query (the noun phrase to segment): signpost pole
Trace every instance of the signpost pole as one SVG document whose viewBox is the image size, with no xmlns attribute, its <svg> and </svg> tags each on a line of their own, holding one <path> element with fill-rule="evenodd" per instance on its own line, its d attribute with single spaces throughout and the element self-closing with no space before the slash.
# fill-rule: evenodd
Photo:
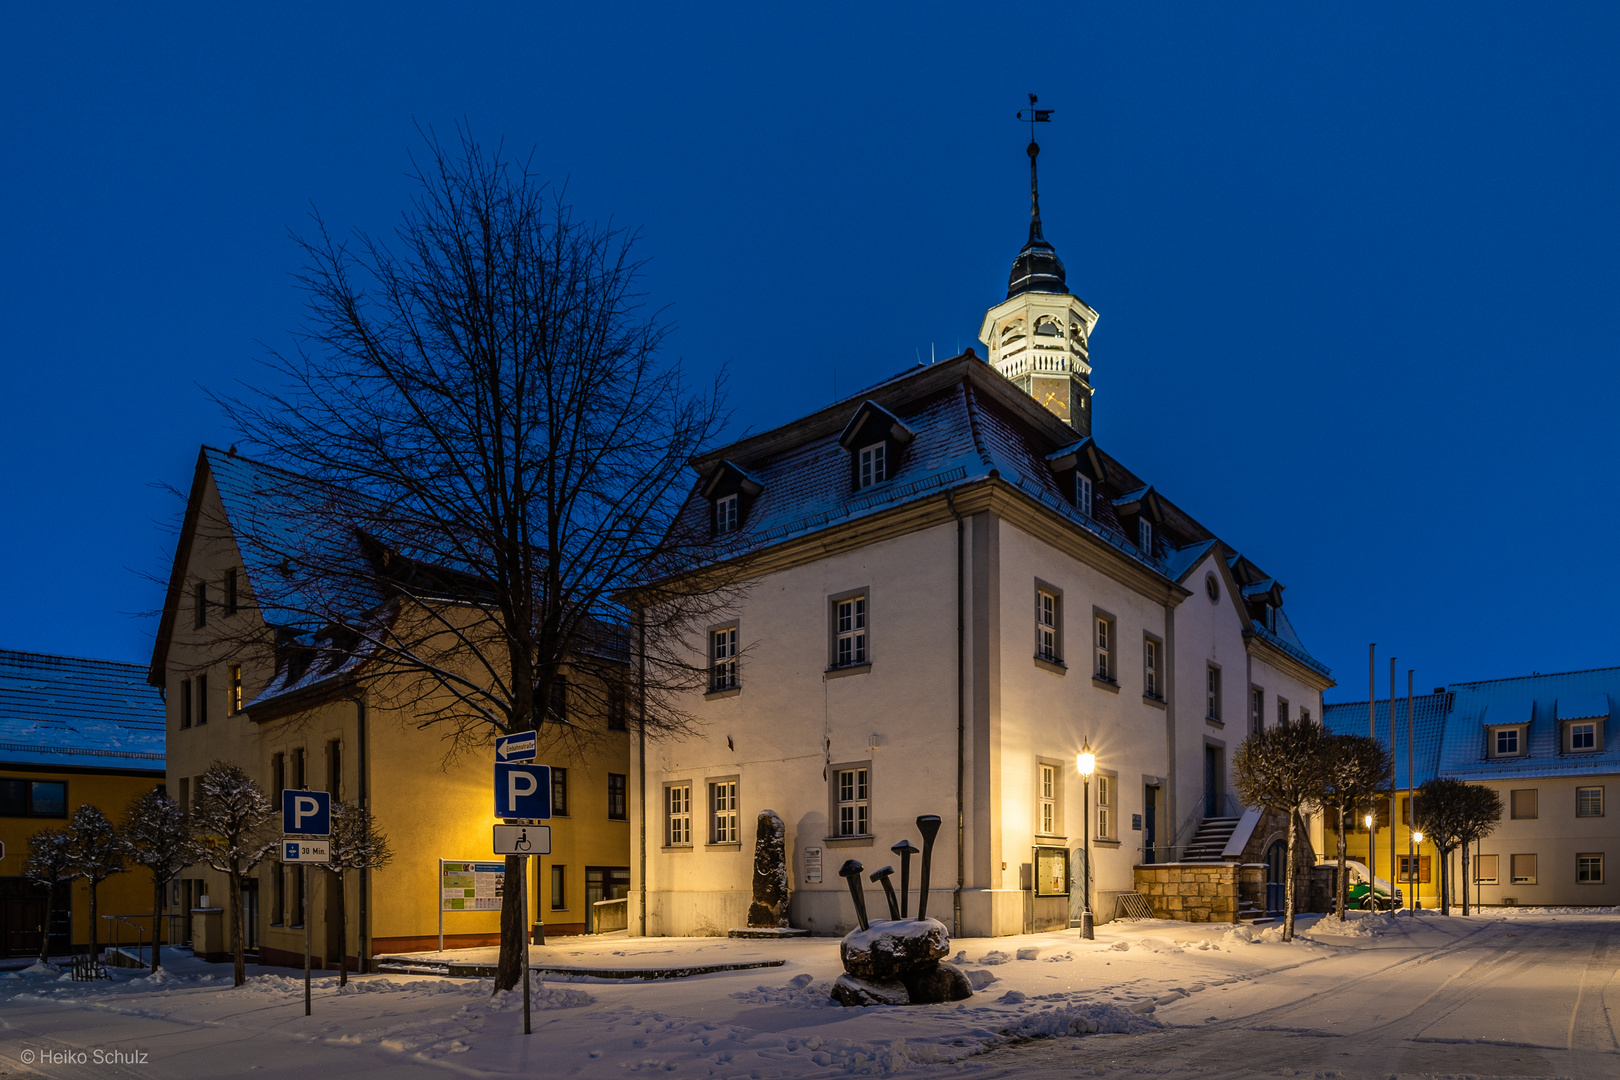
<svg viewBox="0 0 1620 1080">
<path fill-rule="evenodd" d="M 521 891 L 521 907 L 523 919 L 523 957 L 522 972 L 524 1019 L 524 1035 L 531 1034 L 531 997 L 529 964 L 530 966 L 530 947 L 528 899 L 528 871 L 529 857 L 523 854 L 520 858 L 522 870 L 520 887 Z"/>
<path fill-rule="evenodd" d="M 444 950 L 444 921 L 443 917 L 444 909 L 444 859 L 439 858 L 437 890 L 439 895 L 438 908 L 438 951 L 442 954 Z"/>
<path fill-rule="evenodd" d="M 304 994 L 305 1016 L 311 1015 L 311 961 L 310 876 L 305 867 L 300 866 L 301 887 L 303 906 L 304 938 Z"/>
</svg>

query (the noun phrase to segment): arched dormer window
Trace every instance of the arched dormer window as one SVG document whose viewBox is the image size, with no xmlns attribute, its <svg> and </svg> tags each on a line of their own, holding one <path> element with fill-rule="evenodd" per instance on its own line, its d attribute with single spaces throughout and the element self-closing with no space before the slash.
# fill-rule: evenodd
<svg viewBox="0 0 1620 1080">
<path fill-rule="evenodd" d="M 852 490 L 861 491 L 889 480 L 897 473 L 904 450 L 915 439 L 915 434 L 894 415 L 871 400 L 862 404 L 839 437 L 839 443 L 850 456 Z"/>
<path fill-rule="evenodd" d="M 745 522 L 748 509 L 763 490 L 763 485 L 744 469 L 729 461 L 721 461 L 711 472 L 700 487 L 700 492 L 710 505 L 710 534 L 717 537 L 740 531 Z"/>
</svg>

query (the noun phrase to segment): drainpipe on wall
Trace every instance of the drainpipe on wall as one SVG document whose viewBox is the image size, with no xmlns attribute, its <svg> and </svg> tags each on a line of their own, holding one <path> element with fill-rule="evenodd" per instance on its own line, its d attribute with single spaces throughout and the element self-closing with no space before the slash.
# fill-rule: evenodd
<svg viewBox="0 0 1620 1080">
<path fill-rule="evenodd" d="M 1165 665 L 1170 677 L 1165 680 L 1165 702 L 1167 743 L 1165 824 L 1170 828 L 1170 842 L 1166 844 L 1168 861 L 1174 861 L 1180 857 L 1174 849 L 1180 820 L 1179 814 L 1176 730 L 1176 662 L 1174 620 L 1175 608 L 1168 600 L 1165 605 Z"/>
<path fill-rule="evenodd" d="M 956 546 L 957 589 L 956 594 L 957 626 L 957 758 L 956 781 L 956 850 L 957 874 L 953 900 L 953 936 L 960 936 L 962 931 L 962 893 L 965 882 L 965 849 L 964 781 L 965 771 L 964 603 L 964 519 L 955 507 L 951 491 L 946 491 L 946 501 L 957 523 Z"/>
<path fill-rule="evenodd" d="M 645 713 L 646 709 L 645 686 L 645 625 L 643 611 L 639 607 L 634 609 L 632 617 L 636 637 L 635 654 L 637 695 L 638 781 L 640 805 L 638 846 L 638 867 L 641 896 L 639 908 L 639 936 L 645 937 L 647 932 L 647 819 L 648 813 L 646 775 Z"/>
<path fill-rule="evenodd" d="M 364 809 L 369 811 L 369 760 L 367 736 L 367 713 L 363 697 L 351 695 L 347 698 L 355 704 L 357 711 L 357 745 L 359 754 L 358 773 L 358 803 Z M 371 952 L 370 946 L 371 934 L 369 904 L 369 890 L 371 870 L 367 868 L 361 871 L 358 889 L 359 895 L 357 935 L 357 943 L 361 973 L 369 973 Z M 346 951 L 346 941 L 340 944 L 340 952 Z M 340 956 L 340 964 L 346 964 L 346 958 Z"/>
</svg>

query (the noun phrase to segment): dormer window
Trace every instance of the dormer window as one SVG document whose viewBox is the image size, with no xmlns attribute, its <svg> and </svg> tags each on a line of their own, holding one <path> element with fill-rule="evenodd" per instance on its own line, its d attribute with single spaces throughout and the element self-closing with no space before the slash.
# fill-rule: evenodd
<svg viewBox="0 0 1620 1080">
<path fill-rule="evenodd" d="M 1570 725 L 1570 748 L 1572 752 L 1591 751 L 1596 749 L 1596 724 L 1591 722 Z"/>
<path fill-rule="evenodd" d="M 1153 550 L 1153 525 L 1144 517 L 1138 519 L 1138 546 L 1144 554 L 1152 555 Z"/>
<path fill-rule="evenodd" d="M 858 488 L 863 489 L 884 481 L 887 477 L 886 444 L 879 442 L 863 448 L 859 451 L 859 467 Z"/>
<path fill-rule="evenodd" d="M 1081 471 L 1075 470 L 1075 505 L 1081 514 L 1089 518 L 1092 514 L 1093 488 L 1091 479 Z"/>
<path fill-rule="evenodd" d="M 1497 758 L 1521 757 L 1526 755 L 1528 739 L 1527 725 L 1518 724 L 1492 727 L 1487 729 L 1487 758 Z"/>
<path fill-rule="evenodd" d="M 720 535 L 734 532 L 738 529 L 739 517 L 739 495 L 731 494 L 716 500 L 714 505 L 715 511 L 715 534 Z"/>
<path fill-rule="evenodd" d="M 1505 729 L 1498 729 L 1496 733 L 1496 752 L 1498 756 L 1518 755 L 1519 751 L 1519 730 L 1515 727 Z"/>
</svg>

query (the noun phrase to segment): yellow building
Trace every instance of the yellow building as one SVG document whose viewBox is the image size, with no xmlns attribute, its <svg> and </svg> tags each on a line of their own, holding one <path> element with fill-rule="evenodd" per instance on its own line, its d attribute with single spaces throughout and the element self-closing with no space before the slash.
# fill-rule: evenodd
<svg viewBox="0 0 1620 1080">
<path fill-rule="evenodd" d="M 145 682 L 145 669 L 133 664 L 0 650 L 0 845 L 0 958 L 38 955 L 45 912 L 44 890 L 22 877 L 30 836 L 42 829 L 63 829 L 80 805 L 96 805 L 116 826 L 129 804 L 164 781 L 163 701 Z M 152 887 L 149 871 L 137 867 L 104 880 L 98 888 L 99 943 L 137 941 L 137 925 L 151 941 Z M 78 879 L 67 889 L 58 889 L 51 924 L 51 954 L 60 956 L 87 946 L 90 940 L 90 886 Z"/>
<path fill-rule="evenodd" d="M 289 530 L 302 526 L 284 494 L 296 478 L 230 453 L 205 448 L 200 454 L 148 678 L 168 691 L 169 788 L 187 806 L 196 800 L 198 778 L 216 759 L 238 763 L 272 796 L 281 789 L 316 789 L 368 806 L 395 854 L 387 867 L 347 876 L 347 939 L 338 941 L 336 880 L 324 870 L 264 862 L 244 892 L 246 942 L 262 963 L 301 965 L 304 945 L 303 896 L 308 888 L 314 964 L 364 968 L 373 955 L 437 948 L 441 923 L 445 948 L 498 943 L 499 909 L 441 911 L 441 860 L 493 862 L 493 730 L 486 725 L 451 740 L 452 726 L 431 722 L 440 699 L 420 699 L 354 660 L 334 662 L 301 646 L 272 600 L 281 559 L 254 540 L 278 517 Z M 530 860 L 529 908 L 548 933 L 575 934 L 589 931 L 594 901 L 624 897 L 629 882 L 628 743 L 622 708 L 603 718 L 581 707 L 563 723 L 546 723 L 539 734 L 539 760 L 553 766 L 553 854 Z M 223 874 L 195 866 L 173 896 L 178 910 L 224 907 L 227 891 Z M 217 921 L 220 916 L 203 910 L 196 918 Z"/>
</svg>

